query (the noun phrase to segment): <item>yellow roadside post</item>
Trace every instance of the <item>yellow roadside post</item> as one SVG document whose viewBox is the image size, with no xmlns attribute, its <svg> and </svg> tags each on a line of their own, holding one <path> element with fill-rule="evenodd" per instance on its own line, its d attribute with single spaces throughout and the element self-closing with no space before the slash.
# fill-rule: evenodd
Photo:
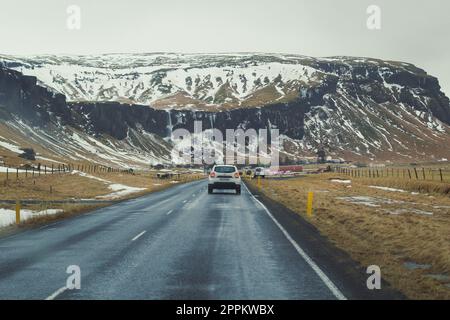
<svg viewBox="0 0 450 320">
<path fill-rule="evenodd" d="M 310 218 L 312 216 L 313 206 L 313 192 L 308 192 L 307 205 L 307 214 Z"/>
<path fill-rule="evenodd" d="M 20 224 L 20 212 L 21 208 L 20 201 L 18 201 L 17 199 L 15 208 L 16 214 L 16 224 Z"/>
<path fill-rule="evenodd" d="M 261 176 L 258 176 L 257 179 L 257 183 L 258 189 L 261 189 Z"/>
</svg>

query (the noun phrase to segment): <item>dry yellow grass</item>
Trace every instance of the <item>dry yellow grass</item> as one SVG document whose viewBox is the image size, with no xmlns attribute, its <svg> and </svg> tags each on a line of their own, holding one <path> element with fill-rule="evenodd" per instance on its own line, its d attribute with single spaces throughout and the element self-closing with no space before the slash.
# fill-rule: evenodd
<svg viewBox="0 0 450 320">
<path fill-rule="evenodd" d="M 99 181 L 77 175 L 67 174 L 56 174 L 52 175 L 43 175 L 35 177 L 23 178 L 16 180 L 15 178 L 4 181 L 4 175 L 0 175 L 0 199 L 6 199 L 11 200 L 20 199 L 35 199 L 44 201 L 53 200 L 62 200 L 74 198 L 92 198 L 98 195 L 103 195 L 111 192 L 105 184 Z"/>
<path fill-rule="evenodd" d="M 271 198 L 282 203 L 307 219 L 340 248 L 348 252 L 353 258 L 364 266 L 375 264 L 381 267 L 383 278 L 411 299 L 450 299 L 450 278 L 439 281 L 432 278 L 432 275 L 450 276 L 450 198 L 442 194 L 411 194 L 411 192 L 397 192 L 380 190 L 369 187 L 369 185 L 383 185 L 381 181 L 354 179 L 351 185 L 331 182 L 330 178 L 336 176 L 332 174 L 322 174 L 283 180 L 266 179 L 263 183 L 263 192 Z M 375 206 L 353 203 L 342 197 L 355 197 L 364 196 L 384 201 L 389 200 L 388 203 L 379 203 Z M 314 215 L 310 218 L 305 215 L 307 191 L 314 191 Z M 405 262 L 431 265 L 429 269 L 418 269 L 412 270 L 405 267 Z M 420 212 L 429 212 L 433 215 L 420 214 Z"/>
<path fill-rule="evenodd" d="M 81 214 L 83 214 L 102 207 L 107 206 L 107 204 L 70 204 L 66 203 L 62 204 L 51 204 L 45 202 L 38 204 L 26 205 L 21 208 L 26 209 L 32 210 L 41 211 L 49 209 L 60 209 L 64 210 L 60 213 L 51 215 L 45 215 L 37 216 L 33 218 L 23 221 L 18 225 L 12 225 L 0 228 L 0 236 L 7 236 L 11 234 L 15 233 L 25 228 L 32 228 L 38 226 L 43 225 L 59 220 L 64 219 Z M 1 206 L 10 209 L 14 209 L 14 205 Z"/>
<path fill-rule="evenodd" d="M 32 177 L 30 173 L 26 179 L 22 173 L 17 181 L 15 176 L 10 176 L 8 181 L 6 181 L 6 174 L 0 172 L 0 200 L 33 199 L 42 200 L 42 201 L 75 199 L 89 199 L 98 196 L 106 195 L 112 192 L 108 187 L 108 184 L 101 181 L 76 174 L 64 173 L 66 174 L 49 174 Z M 146 188 L 146 190 L 138 194 L 155 191 L 166 185 L 170 185 L 171 179 L 157 179 L 154 173 L 142 173 L 130 174 L 114 172 L 109 173 L 103 172 L 101 173 L 88 173 L 88 175 L 94 176 L 111 182 L 133 187 Z M 199 179 L 200 175 L 180 175 L 181 182 Z"/>
<path fill-rule="evenodd" d="M 21 208 L 36 211 L 41 211 L 49 209 L 62 209 L 64 212 L 53 215 L 44 215 L 24 221 L 18 226 L 14 225 L 0 229 L 0 234 L 3 235 L 15 232 L 20 228 L 44 224 L 52 221 L 66 218 L 75 215 L 87 212 L 110 204 L 108 202 L 102 203 L 75 203 L 69 202 L 75 199 L 95 199 L 97 196 L 109 194 L 113 191 L 108 188 L 109 183 L 105 183 L 101 181 L 76 174 L 67 173 L 63 174 L 43 175 L 34 177 L 20 178 L 19 180 L 11 179 L 5 182 L 5 175 L 0 173 L 0 200 L 34 200 L 38 203 L 30 203 L 22 202 Z M 160 179 L 156 178 L 155 173 L 145 172 L 133 174 L 111 172 L 109 173 L 90 173 L 88 174 L 111 182 L 133 187 L 146 188 L 143 191 L 132 193 L 115 200 L 122 200 L 134 198 L 153 192 L 161 190 L 176 185 L 171 183 L 174 179 L 180 183 L 192 181 L 203 177 L 202 175 L 194 174 L 183 174 L 176 178 L 172 179 Z M 0 205 L 0 208 L 10 209 L 14 210 L 15 204 L 4 203 Z M 52 191 L 50 194 L 50 186 L 52 186 Z"/>
</svg>

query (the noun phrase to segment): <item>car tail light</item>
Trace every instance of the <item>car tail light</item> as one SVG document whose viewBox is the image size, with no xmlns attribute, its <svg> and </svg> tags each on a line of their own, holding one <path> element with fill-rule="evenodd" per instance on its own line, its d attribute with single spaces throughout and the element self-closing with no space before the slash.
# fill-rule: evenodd
<svg viewBox="0 0 450 320">
<path fill-rule="evenodd" d="M 236 172 L 234 175 L 235 178 L 239 178 L 240 177 L 239 172 Z"/>
<path fill-rule="evenodd" d="M 211 178 L 214 178 L 216 176 L 215 172 L 211 172 L 210 175 Z"/>
</svg>

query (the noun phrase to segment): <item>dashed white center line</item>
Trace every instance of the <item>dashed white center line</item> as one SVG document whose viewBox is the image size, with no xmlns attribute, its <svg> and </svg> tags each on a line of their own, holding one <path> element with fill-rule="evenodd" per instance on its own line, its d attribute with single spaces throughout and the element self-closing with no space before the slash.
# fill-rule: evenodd
<svg viewBox="0 0 450 320">
<path fill-rule="evenodd" d="M 146 233 L 146 231 L 144 231 L 142 232 L 133 238 L 132 241 L 135 241 L 136 240 Z"/>
<path fill-rule="evenodd" d="M 188 201 L 186 200 L 185 200 L 181 203 L 186 203 Z"/>
<path fill-rule="evenodd" d="M 171 210 L 166 213 L 168 215 L 169 215 L 174 211 L 172 210 Z"/>
</svg>

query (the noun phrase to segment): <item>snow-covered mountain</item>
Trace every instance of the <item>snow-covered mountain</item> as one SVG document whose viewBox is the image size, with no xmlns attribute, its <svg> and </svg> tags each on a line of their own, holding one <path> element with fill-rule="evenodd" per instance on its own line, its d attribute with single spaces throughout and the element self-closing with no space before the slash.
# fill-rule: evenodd
<svg viewBox="0 0 450 320">
<path fill-rule="evenodd" d="M 20 71 L 24 74 L 36 76 L 42 84 L 66 96 L 69 101 L 114 101 L 148 105 L 160 108 L 190 108 L 207 110 L 251 106 L 258 106 L 269 103 L 286 101 L 296 97 L 300 85 L 319 81 L 323 73 L 309 66 L 314 60 L 306 57 L 282 55 L 240 54 L 207 55 L 167 54 L 110 54 L 97 56 L 50 56 L 20 57 L 0 56 L 6 67 Z"/>
<path fill-rule="evenodd" d="M 121 143 L 127 142 L 133 134 L 140 142 L 138 150 L 149 141 L 153 141 L 152 147 L 144 152 L 154 152 L 155 146 L 167 141 L 171 130 L 180 127 L 192 129 L 194 120 L 201 120 L 205 128 L 229 129 L 242 128 L 278 128 L 284 139 L 285 155 L 294 158 L 314 154 L 318 148 L 323 148 L 334 157 L 357 160 L 389 160 L 406 162 L 450 158 L 450 149 L 441 147 L 450 143 L 450 104 L 448 98 L 442 93 L 437 79 L 411 64 L 377 59 L 344 57 L 316 58 L 294 55 L 270 54 L 191 54 L 153 53 L 149 54 L 113 54 L 94 56 L 34 56 L 24 57 L 0 55 L 0 66 L 6 70 L 15 70 L 29 76 L 19 80 L 26 85 L 20 90 L 33 95 L 43 95 L 41 86 L 48 89 L 52 98 L 46 98 L 46 108 L 39 102 L 34 108 L 41 108 L 58 116 L 65 128 L 72 127 L 91 137 Z M 8 112 L 17 112 L 18 97 L 14 102 L 3 102 L 9 106 Z M 171 161 L 165 144 L 165 156 L 152 154 L 155 159 Z M 0 108 L 2 103 L 2 89 L 0 81 Z M 46 118 L 43 110 L 38 117 Z M 26 84 L 36 79 L 38 84 Z M 12 95 L 5 91 L 3 95 Z"/>
</svg>

